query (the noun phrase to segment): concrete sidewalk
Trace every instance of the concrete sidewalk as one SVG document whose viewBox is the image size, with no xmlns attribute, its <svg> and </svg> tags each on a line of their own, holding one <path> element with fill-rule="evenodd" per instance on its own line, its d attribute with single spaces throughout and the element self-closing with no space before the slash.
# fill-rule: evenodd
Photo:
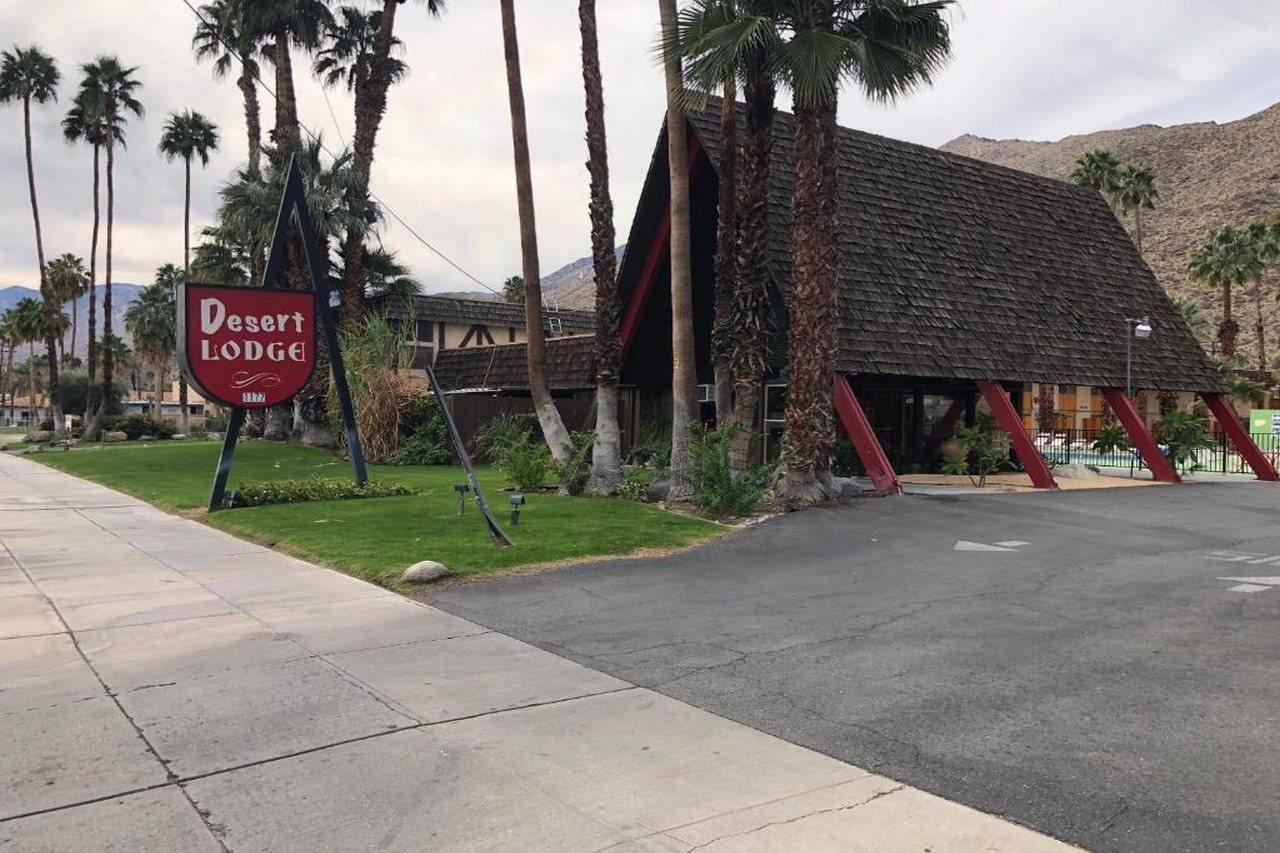
<svg viewBox="0 0 1280 853">
<path fill-rule="evenodd" d="M 938 798 L 592 670 L 396 594 L 248 543 L 26 460 L 0 454 L 0 777 L 0 850 L 761 850 L 1044 851 L 1073 849 L 1016 825 Z"/>
</svg>

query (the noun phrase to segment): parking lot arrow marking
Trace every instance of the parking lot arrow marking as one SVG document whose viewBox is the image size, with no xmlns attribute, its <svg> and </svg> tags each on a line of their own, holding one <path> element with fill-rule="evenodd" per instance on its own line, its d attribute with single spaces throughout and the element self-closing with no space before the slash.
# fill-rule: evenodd
<svg viewBox="0 0 1280 853">
<path fill-rule="evenodd" d="M 958 551 L 983 552 L 1015 552 L 1019 546 L 1030 544 L 1025 542 L 1007 542 L 996 544 L 987 544 L 963 540 L 959 540 L 954 546 L 953 550 Z"/>
<path fill-rule="evenodd" d="M 1280 586 L 1280 576 L 1269 576 L 1267 577 L 1221 577 L 1217 579 L 1257 585 L 1276 586 Z"/>
</svg>

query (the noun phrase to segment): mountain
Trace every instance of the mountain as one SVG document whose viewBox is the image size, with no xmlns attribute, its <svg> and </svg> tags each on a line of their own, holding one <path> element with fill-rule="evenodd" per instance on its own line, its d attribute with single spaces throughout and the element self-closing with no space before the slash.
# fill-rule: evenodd
<svg viewBox="0 0 1280 853">
<path fill-rule="evenodd" d="M 121 282 L 113 282 L 113 331 L 127 342 L 131 343 L 128 335 L 124 328 L 124 315 L 127 305 L 143 288 L 139 285 Z M 77 355 L 83 357 L 87 354 L 88 294 L 77 299 Z M 13 285 L 0 288 L 0 315 L 23 298 L 31 297 L 38 298 L 38 291 L 29 287 Z M 98 330 L 100 334 L 102 325 L 101 308 L 105 286 L 99 285 L 96 289 L 99 315 L 98 320 Z M 69 331 L 65 342 L 69 348 L 71 339 Z M 63 309 L 70 315 L 70 305 Z"/>
<path fill-rule="evenodd" d="M 595 290 L 593 260 L 590 255 L 570 262 L 542 278 L 542 289 L 545 305 L 554 305 L 560 308 L 580 310 L 594 310 Z M 494 300 L 502 298 L 488 290 L 452 291 L 430 294 L 464 299 Z M 620 265 L 626 248 L 625 244 L 617 246 L 616 253 Z"/>
<path fill-rule="evenodd" d="M 1145 125 L 1073 136 L 1052 142 L 989 139 L 970 135 L 961 136 L 942 146 L 944 150 L 1055 178 L 1067 180 L 1079 155 L 1095 147 L 1107 148 L 1120 160 L 1148 164 L 1156 170 L 1159 195 L 1156 211 L 1143 213 L 1145 258 L 1170 295 L 1197 298 L 1217 325 L 1219 297 L 1188 282 L 1185 269 L 1189 252 L 1204 241 L 1208 230 L 1227 224 L 1241 224 L 1280 212 L 1280 103 L 1254 115 L 1227 123 L 1208 122 L 1169 126 Z M 1253 361 L 1256 353 L 1252 292 L 1242 292 L 1237 298 L 1237 321 L 1241 326 L 1239 350 Z M 1269 359 L 1280 353 L 1280 312 L 1276 311 L 1274 298 L 1264 296 Z M 1132 232 L 1132 217 L 1124 217 L 1125 225 Z"/>
</svg>

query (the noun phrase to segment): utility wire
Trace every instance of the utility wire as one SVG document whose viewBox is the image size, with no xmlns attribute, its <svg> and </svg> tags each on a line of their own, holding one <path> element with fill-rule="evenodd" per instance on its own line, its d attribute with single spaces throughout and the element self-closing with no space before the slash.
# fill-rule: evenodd
<svg viewBox="0 0 1280 853">
<path fill-rule="evenodd" d="M 477 285 L 498 296 L 504 296 L 501 291 L 478 278 L 450 257 L 430 243 L 387 203 L 369 189 L 369 197 L 379 205 L 383 211 L 399 224 L 426 248 L 451 267 Z M 320 136 L 313 132 L 299 117 L 298 124 L 300 129 L 315 142 L 318 147 L 336 162 L 337 156 L 323 142 Z M 238 49 L 229 44 L 218 29 L 213 26 L 213 31 L 220 42 L 237 63 L 242 63 Z M 254 80 L 278 103 L 279 98 L 274 89 L 265 82 L 257 69 L 251 69 L 250 73 Z M 213 23 L 189 0 L 180 0 L 203 24 L 209 25 Z M 329 108 L 341 138 L 342 133 L 330 103 Z M 328 96 L 326 91 L 325 98 L 328 103 Z"/>
</svg>

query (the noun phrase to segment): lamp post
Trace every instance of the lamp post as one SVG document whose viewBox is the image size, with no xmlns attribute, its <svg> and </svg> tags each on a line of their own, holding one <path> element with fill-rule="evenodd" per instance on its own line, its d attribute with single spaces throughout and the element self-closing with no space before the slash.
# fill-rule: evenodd
<svg viewBox="0 0 1280 853">
<path fill-rule="evenodd" d="M 1141 319 L 1125 318 L 1126 360 L 1126 397 L 1131 399 L 1133 391 L 1132 384 L 1132 343 L 1134 339 L 1145 340 L 1150 338 L 1154 332 L 1154 328 L 1147 316 Z"/>
</svg>

